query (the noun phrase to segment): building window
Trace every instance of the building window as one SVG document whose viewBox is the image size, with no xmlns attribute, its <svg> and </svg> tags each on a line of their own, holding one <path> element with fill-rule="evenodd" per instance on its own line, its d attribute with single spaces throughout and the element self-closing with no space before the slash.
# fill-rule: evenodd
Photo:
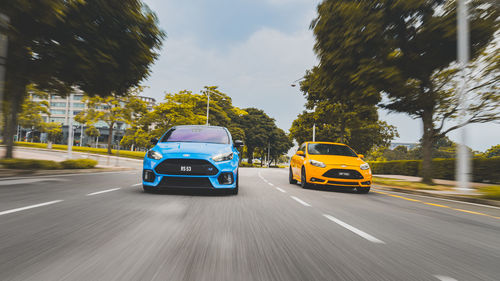
<svg viewBox="0 0 500 281">
<path fill-rule="evenodd" d="M 64 123 L 65 122 L 65 118 L 55 117 L 51 117 L 50 120 L 50 122 L 60 123 Z"/>
<path fill-rule="evenodd" d="M 85 104 L 83 103 L 73 103 L 73 107 L 76 108 L 84 108 L 85 106 Z"/>
<path fill-rule="evenodd" d="M 74 95 L 73 101 L 74 100 L 82 100 L 83 96 L 84 95 Z"/>
<path fill-rule="evenodd" d="M 51 102 L 50 105 L 52 107 L 64 107 L 64 108 L 66 107 L 66 103 L 60 102 Z"/>
<path fill-rule="evenodd" d="M 66 111 L 64 110 L 51 110 L 51 114 L 66 114 Z"/>
</svg>

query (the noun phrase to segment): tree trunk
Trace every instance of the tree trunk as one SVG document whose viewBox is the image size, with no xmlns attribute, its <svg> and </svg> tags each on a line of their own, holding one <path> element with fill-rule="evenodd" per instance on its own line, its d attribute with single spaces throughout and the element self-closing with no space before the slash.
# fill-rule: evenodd
<svg viewBox="0 0 500 281">
<path fill-rule="evenodd" d="M 24 99 L 26 87 L 25 83 L 20 82 L 15 88 L 14 92 L 10 93 L 11 97 L 9 111 L 4 113 L 9 115 L 8 122 L 5 126 L 4 139 L 6 146 L 5 158 L 13 158 L 14 142 L 14 136 L 16 133 L 17 124 L 18 118 L 17 120 L 18 114 L 21 108 L 21 104 Z"/>
<path fill-rule="evenodd" d="M 247 163 L 249 164 L 253 164 L 252 161 L 253 159 L 253 155 L 254 149 L 247 146 Z"/>
<path fill-rule="evenodd" d="M 113 131 L 114 123 L 111 123 L 110 126 L 109 130 L 108 143 L 108 154 L 112 154 L 111 146 L 113 134 Z"/>
<path fill-rule="evenodd" d="M 434 136 L 434 132 L 432 115 L 432 111 L 424 110 L 422 117 L 423 124 L 423 128 L 424 132 L 423 131 L 422 146 L 423 157 L 422 166 L 422 182 L 426 184 L 433 184 L 432 175 L 432 152 Z"/>
</svg>

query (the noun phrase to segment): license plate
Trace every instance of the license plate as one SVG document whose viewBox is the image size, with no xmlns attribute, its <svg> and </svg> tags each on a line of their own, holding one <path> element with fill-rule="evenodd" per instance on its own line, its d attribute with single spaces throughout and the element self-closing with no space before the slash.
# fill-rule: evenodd
<svg viewBox="0 0 500 281">
<path fill-rule="evenodd" d="M 342 176 L 350 176 L 350 173 L 343 172 L 339 172 L 339 175 Z"/>
<path fill-rule="evenodd" d="M 190 166 L 180 166 L 180 171 L 183 172 L 190 172 L 192 171 L 192 167 Z"/>
</svg>

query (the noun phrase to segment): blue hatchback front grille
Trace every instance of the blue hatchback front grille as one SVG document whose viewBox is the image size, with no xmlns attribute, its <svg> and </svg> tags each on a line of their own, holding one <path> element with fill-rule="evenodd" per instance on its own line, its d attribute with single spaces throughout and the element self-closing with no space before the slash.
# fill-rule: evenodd
<svg viewBox="0 0 500 281">
<path fill-rule="evenodd" d="M 159 174 L 168 175 L 182 175 L 205 176 L 212 176 L 218 174 L 218 169 L 212 164 L 209 161 L 200 159 L 166 159 L 159 164 L 155 167 L 155 171 Z"/>
</svg>

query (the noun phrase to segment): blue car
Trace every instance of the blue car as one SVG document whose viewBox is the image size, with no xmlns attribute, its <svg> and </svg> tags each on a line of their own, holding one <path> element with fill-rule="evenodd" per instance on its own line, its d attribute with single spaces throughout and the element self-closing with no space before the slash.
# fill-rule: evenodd
<svg viewBox="0 0 500 281">
<path fill-rule="evenodd" d="M 243 141 L 233 141 L 230 133 L 226 128 L 215 126 L 188 125 L 173 127 L 166 132 L 159 141 L 155 139 L 151 140 L 155 146 L 146 153 L 143 163 L 143 186 L 145 193 L 174 188 L 192 188 L 223 189 L 232 194 L 238 194 L 238 171 L 240 155 L 237 149 L 243 145 Z"/>
</svg>

